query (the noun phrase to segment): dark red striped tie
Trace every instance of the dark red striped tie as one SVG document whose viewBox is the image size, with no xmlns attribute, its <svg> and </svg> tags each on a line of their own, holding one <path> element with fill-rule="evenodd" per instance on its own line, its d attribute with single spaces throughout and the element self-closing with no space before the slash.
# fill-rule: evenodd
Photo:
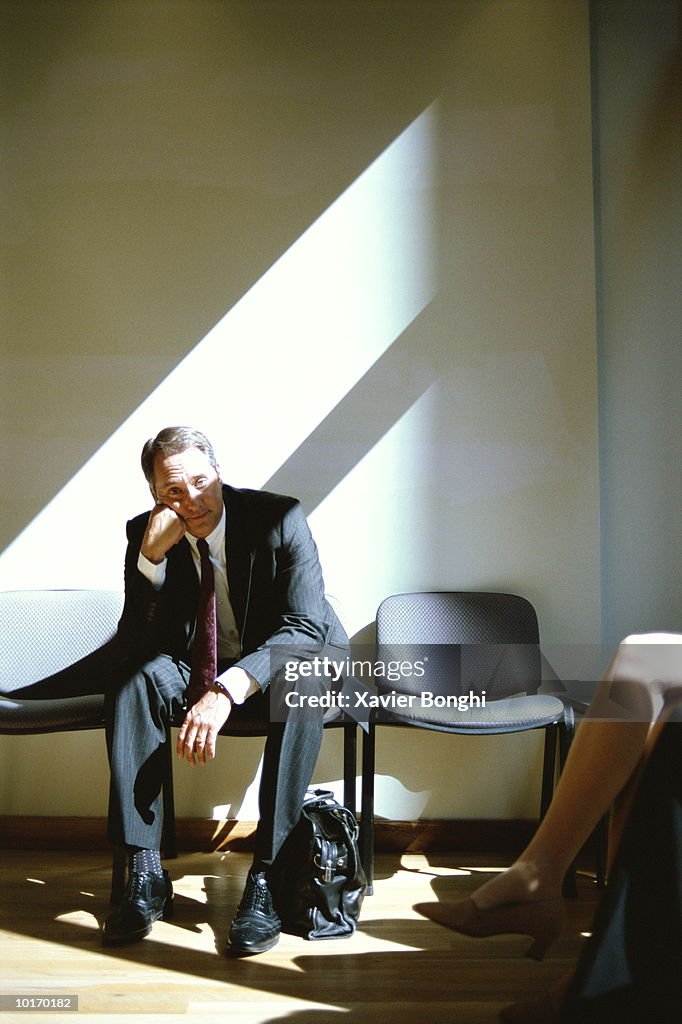
<svg viewBox="0 0 682 1024">
<path fill-rule="evenodd" d="M 206 540 L 200 538 L 197 543 L 201 564 L 201 576 L 195 634 L 192 650 L 190 681 L 187 692 L 187 703 L 189 708 L 212 688 L 216 678 L 217 668 L 217 633 L 214 573 Z"/>
</svg>

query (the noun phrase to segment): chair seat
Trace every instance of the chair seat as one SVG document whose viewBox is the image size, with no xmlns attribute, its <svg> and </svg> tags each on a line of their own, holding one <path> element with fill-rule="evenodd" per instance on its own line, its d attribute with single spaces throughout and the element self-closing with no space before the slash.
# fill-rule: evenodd
<svg viewBox="0 0 682 1024">
<path fill-rule="evenodd" d="M 0 734 L 24 734 L 75 730 L 93 728 L 101 728 L 104 724 L 104 699 L 102 695 L 83 696 L 44 700 L 19 700 L 8 697 L 0 697 Z"/>
<path fill-rule="evenodd" d="M 530 695 L 490 701 L 483 707 L 461 711 L 456 707 L 426 707 L 418 699 L 414 704 L 399 711 L 380 711 L 380 721 L 387 724 L 406 724 L 427 728 L 458 733 L 505 733 L 545 727 L 561 721 L 564 715 L 564 704 L 559 698 L 549 695 Z"/>
</svg>

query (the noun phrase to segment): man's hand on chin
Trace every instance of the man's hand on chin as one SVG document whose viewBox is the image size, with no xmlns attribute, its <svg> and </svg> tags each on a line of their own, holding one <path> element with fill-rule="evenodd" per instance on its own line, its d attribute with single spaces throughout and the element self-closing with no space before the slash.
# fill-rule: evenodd
<svg viewBox="0 0 682 1024">
<path fill-rule="evenodd" d="M 230 697 L 223 691 L 211 690 L 200 698 L 188 711 L 177 737 L 176 751 L 179 759 L 185 758 L 190 765 L 195 766 L 197 758 L 200 764 L 206 764 L 209 759 L 214 759 L 218 733 L 229 717 L 233 705 Z"/>
<path fill-rule="evenodd" d="M 167 552 L 184 537 L 186 531 L 184 521 L 173 510 L 162 504 L 157 504 L 151 511 L 141 546 L 141 552 L 151 563 L 160 564 L 166 556 Z"/>
</svg>

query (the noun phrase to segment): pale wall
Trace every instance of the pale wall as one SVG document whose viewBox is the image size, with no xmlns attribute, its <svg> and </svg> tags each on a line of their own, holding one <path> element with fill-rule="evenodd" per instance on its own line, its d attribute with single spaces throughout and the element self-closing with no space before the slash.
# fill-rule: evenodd
<svg viewBox="0 0 682 1024">
<path fill-rule="evenodd" d="M 147 501 L 136 461 L 143 438 L 168 422 L 193 420 L 213 434 L 228 481 L 302 494 L 319 544 L 328 589 L 352 634 L 365 628 L 385 594 L 408 589 L 497 589 L 523 593 L 536 604 L 544 638 L 557 642 L 592 641 L 600 637 L 599 513 L 588 13 L 586 3 L 549 0 L 339 4 L 138 1 L 9 5 L 11 197 L 7 260 L 9 332 L 4 362 L 5 478 L 0 586 L 120 586 L 123 520 Z M 538 736 L 466 739 L 383 730 L 379 736 L 377 812 L 394 818 L 532 816 L 537 800 Z M 102 814 L 107 800 L 102 737 L 79 735 L 0 740 L 12 752 L 3 774 L 0 813 Z M 207 816 L 217 805 L 252 819 L 257 749 L 245 741 L 224 741 L 209 772 L 177 772 L 177 814 Z M 328 737 L 318 781 L 339 778 L 338 737 Z M 196 379 L 208 351 L 213 374 Z M 286 251 L 323 214 L 301 243 Z"/>
<path fill-rule="evenodd" d="M 679 394 L 682 377 L 682 143 L 680 133 L 680 5 L 672 0 L 644 2 L 599 0 L 593 5 L 597 89 L 596 132 L 599 176 L 600 328 L 600 383 L 603 614 L 604 639 L 612 644 L 631 632 L 671 630 L 682 631 L 682 545 L 680 541 L 680 510 L 682 506 L 682 405 Z"/>
</svg>

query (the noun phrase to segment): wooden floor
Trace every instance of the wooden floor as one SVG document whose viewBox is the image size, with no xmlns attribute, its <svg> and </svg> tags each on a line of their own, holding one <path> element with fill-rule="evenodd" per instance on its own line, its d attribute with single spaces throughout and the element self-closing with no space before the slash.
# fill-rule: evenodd
<svg viewBox="0 0 682 1024">
<path fill-rule="evenodd" d="M 364 901 L 360 930 L 350 939 L 314 943 L 285 934 L 271 952 L 246 960 L 229 960 L 222 953 L 231 916 L 242 890 L 250 858 L 244 853 L 183 854 L 169 864 L 176 894 L 174 920 L 155 924 L 151 936 L 131 947 L 103 948 L 99 932 L 107 907 L 110 862 L 106 854 L 0 851 L 0 993 L 31 996 L 78 995 L 78 1024 L 102 1014 L 138 1018 L 149 1015 L 159 1024 L 173 1020 L 228 1021 L 232 1024 L 419 1024 L 423 1022 L 469 1024 L 495 1021 L 500 1007 L 551 985 L 576 960 L 599 895 L 590 878 L 579 879 L 580 899 L 569 902 L 568 927 L 542 964 L 523 956 L 531 940 L 518 936 L 470 940 L 418 916 L 411 907 L 419 901 L 461 899 L 473 890 L 497 862 L 470 855 L 415 854 L 379 856 L 375 894 Z M 0 1024 L 35 1021 L 44 1024 L 49 1014 L 24 1010 L 0 1013 Z"/>
</svg>

